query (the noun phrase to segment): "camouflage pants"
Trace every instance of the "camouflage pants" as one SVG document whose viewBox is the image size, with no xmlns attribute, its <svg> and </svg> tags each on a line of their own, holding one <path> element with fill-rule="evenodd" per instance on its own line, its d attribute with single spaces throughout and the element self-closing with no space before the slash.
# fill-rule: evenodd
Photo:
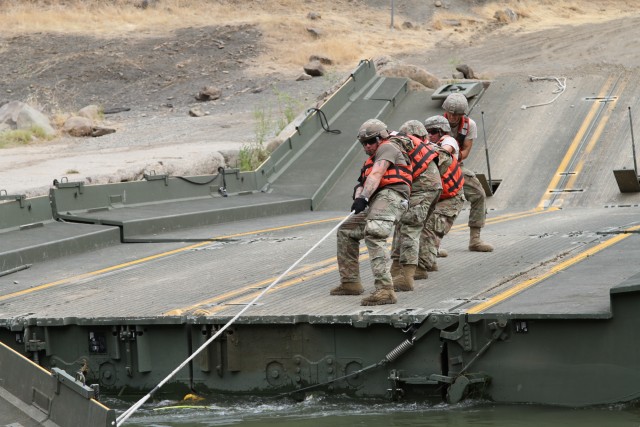
<svg viewBox="0 0 640 427">
<path fill-rule="evenodd" d="M 417 265 L 419 253 L 421 232 L 425 226 L 427 219 L 432 215 L 438 199 L 441 193 L 441 189 L 433 189 L 422 191 L 412 191 L 409 204 L 409 209 L 401 216 L 400 220 L 396 226 L 393 238 L 391 257 L 393 260 L 397 260 L 402 264 L 406 264 Z"/>
<path fill-rule="evenodd" d="M 359 264 L 359 251 L 360 241 L 364 239 L 368 251 L 376 289 L 388 288 L 393 286 L 389 268 L 390 255 L 386 245 L 387 238 L 392 234 L 395 224 L 407 208 L 407 202 L 400 194 L 392 190 L 383 189 L 371 200 L 369 208 L 360 214 L 352 216 L 339 227 L 337 233 L 337 259 L 341 283 L 354 282 L 360 281 Z"/>
<path fill-rule="evenodd" d="M 464 181 L 463 191 L 465 199 L 470 202 L 470 210 L 468 224 L 469 227 L 477 227 L 481 228 L 485 226 L 486 212 L 486 207 L 485 203 L 486 195 L 480 182 L 473 172 L 463 167 Z"/>
<path fill-rule="evenodd" d="M 449 231 L 462 208 L 465 201 L 460 192 L 457 196 L 437 202 L 433 215 L 428 220 L 421 234 L 419 258 L 418 266 L 422 268 L 427 269 L 435 264 L 437 255 L 441 240 Z"/>
<path fill-rule="evenodd" d="M 400 222 L 396 227 L 393 240 L 391 258 L 398 261 L 402 264 L 409 265 L 417 265 L 420 245 L 420 237 L 422 230 L 425 226 L 427 220 L 432 214 L 442 190 L 442 185 L 440 173 L 437 166 L 434 162 L 430 162 L 426 170 L 418 178 L 413 181 L 411 194 L 408 211 L 402 215 Z"/>
</svg>

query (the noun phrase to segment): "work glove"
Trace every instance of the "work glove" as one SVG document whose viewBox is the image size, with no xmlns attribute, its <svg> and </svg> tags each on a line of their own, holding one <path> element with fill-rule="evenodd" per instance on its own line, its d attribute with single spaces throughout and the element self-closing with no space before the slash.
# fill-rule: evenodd
<svg viewBox="0 0 640 427">
<path fill-rule="evenodd" d="M 352 212 L 353 210 L 355 214 L 358 214 L 365 210 L 368 205 L 368 199 L 367 199 L 363 197 L 359 197 L 354 200 L 351 209 Z"/>
</svg>

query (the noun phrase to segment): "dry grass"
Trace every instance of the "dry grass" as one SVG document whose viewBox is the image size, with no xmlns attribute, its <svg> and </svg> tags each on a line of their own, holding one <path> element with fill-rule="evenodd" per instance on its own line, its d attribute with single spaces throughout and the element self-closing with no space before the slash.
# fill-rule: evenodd
<svg viewBox="0 0 640 427">
<path fill-rule="evenodd" d="M 90 34 L 100 37 L 114 37 L 122 34 L 148 36 L 186 27 L 234 24 L 253 24 L 261 28 L 268 51 L 258 62 L 261 68 L 305 64 L 311 54 L 328 56 L 336 62 L 337 68 L 349 69 L 362 58 L 411 52 L 423 51 L 441 40 L 448 39 L 459 44 L 481 35 L 489 23 L 498 21 L 508 6 L 521 17 L 517 22 L 503 27 L 500 31 L 536 31 L 554 26 L 587 22 L 600 22 L 640 11 L 640 2 L 633 0 L 603 0 L 596 2 L 581 2 L 570 0 L 510 0 L 485 3 L 480 7 L 463 13 L 455 13 L 445 9 L 438 9 L 432 21 L 420 27 L 406 30 L 399 26 L 405 17 L 397 16 L 394 31 L 389 30 L 389 10 L 366 7 L 363 0 L 319 0 L 312 3 L 294 0 L 159 0 L 157 5 L 144 9 L 133 6 L 143 0 L 0 0 L 0 33 L 6 36 L 28 32 L 57 32 Z M 313 21 L 306 17 L 309 12 L 320 13 L 321 19 Z M 318 29 L 323 35 L 316 37 L 306 30 L 310 27 Z M 463 23 L 459 28 L 448 24 L 452 19 Z M 428 1 L 424 7 L 435 8 Z"/>
<path fill-rule="evenodd" d="M 100 37 L 114 37 L 122 34 L 148 36 L 185 27 L 234 24 L 250 24 L 259 26 L 264 33 L 264 41 L 269 51 L 260 61 L 260 66 L 304 64 L 312 54 L 330 56 L 340 66 L 351 68 L 360 59 L 377 55 L 422 49 L 435 42 L 433 35 L 425 29 L 402 30 L 397 24 L 392 32 L 389 27 L 390 16 L 388 11 L 371 9 L 356 1 L 338 0 L 308 3 L 297 0 L 257 0 L 240 2 L 231 0 L 160 0 L 157 6 L 144 9 L 133 6 L 138 0 L 43 0 L 39 1 L 5 0 L 0 9 L 0 32 L 7 35 L 31 32 L 57 32 L 91 34 Z M 321 19 L 314 21 L 307 18 L 307 14 L 312 11 L 321 14 Z M 306 29 L 311 27 L 316 28 L 323 34 L 316 38 Z M 397 16 L 397 22 L 402 22 L 402 18 Z"/>
</svg>

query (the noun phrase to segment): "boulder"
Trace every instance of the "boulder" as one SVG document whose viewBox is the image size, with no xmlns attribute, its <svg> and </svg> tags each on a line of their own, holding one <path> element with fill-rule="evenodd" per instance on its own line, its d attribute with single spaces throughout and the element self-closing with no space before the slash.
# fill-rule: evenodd
<svg viewBox="0 0 640 427">
<path fill-rule="evenodd" d="M 55 131 L 51 125 L 49 119 L 42 113 L 25 103 L 18 101 L 11 101 L 0 107 L 0 124 L 7 124 L 11 130 L 27 130 L 33 127 L 37 127 L 43 130 L 45 134 L 51 136 L 55 135 Z"/>
<path fill-rule="evenodd" d="M 437 89 L 441 84 L 440 80 L 438 77 L 419 67 L 411 65 L 389 62 L 378 71 L 380 75 L 387 77 L 404 77 L 415 81 L 431 89 Z"/>
<path fill-rule="evenodd" d="M 323 65 L 318 61 L 312 61 L 303 67 L 303 68 L 306 74 L 307 74 L 313 77 L 322 76 L 325 74 L 325 70 Z"/>
<path fill-rule="evenodd" d="M 84 117 L 89 119 L 93 121 L 95 121 L 99 120 L 102 110 L 99 106 L 95 105 L 89 105 L 85 107 L 84 107 L 78 111 L 77 116 Z"/>
<path fill-rule="evenodd" d="M 205 101 L 216 100 L 220 98 L 222 94 L 222 90 L 220 88 L 212 86 L 204 86 L 199 92 L 196 96 L 197 101 Z"/>
<path fill-rule="evenodd" d="M 63 126 L 63 130 L 71 136 L 80 137 L 91 136 L 93 131 L 93 122 L 89 119 L 85 117 L 77 116 L 70 116 L 65 122 Z"/>
</svg>

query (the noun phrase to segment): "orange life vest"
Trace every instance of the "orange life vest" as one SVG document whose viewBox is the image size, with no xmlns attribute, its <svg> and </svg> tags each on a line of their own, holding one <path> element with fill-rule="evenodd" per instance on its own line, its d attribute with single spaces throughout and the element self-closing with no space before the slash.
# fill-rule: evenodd
<svg viewBox="0 0 640 427">
<path fill-rule="evenodd" d="M 402 183 L 406 184 L 411 188 L 412 180 L 412 170 L 411 165 L 404 165 L 392 164 L 383 175 L 378 186 L 376 192 L 388 185 Z M 362 186 L 363 185 L 367 177 L 371 172 L 373 167 L 375 154 L 366 160 L 361 170 L 361 174 L 358 180 Z M 387 143 L 389 141 L 383 141 L 380 145 Z"/>
<path fill-rule="evenodd" d="M 427 170 L 429 163 L 435 159 L 437 163 L 438 153 L 432 149 L 416 136 L 410 135 L 405 135 L 413 141 L 414 149 L 407 153 L 410 159 L 413 171 L 413 180 L 417 179 L 423 172 Z"/>
<path fill-rule="evenodd" d="M 445 173 L 441 177 L 443 189 L 439 199 L 444 200 L 456 196 L 464 186 L 464 177 L 458 161 L 455 156 L 451 156 L 452 160 L 451 164 Z"/>
<path fill-rule="evenodd" d="M 470 123 L 470 119 L 466 116 L 462 116 L 462 117 L 458 126 L 456 137 L 455 137 L 458 142 L 461 150 L 463 148 L 463 144 L 465 139 L 469 132 Z M 448 119 L 446 111 L 443 116 Z"/>
</svg>

